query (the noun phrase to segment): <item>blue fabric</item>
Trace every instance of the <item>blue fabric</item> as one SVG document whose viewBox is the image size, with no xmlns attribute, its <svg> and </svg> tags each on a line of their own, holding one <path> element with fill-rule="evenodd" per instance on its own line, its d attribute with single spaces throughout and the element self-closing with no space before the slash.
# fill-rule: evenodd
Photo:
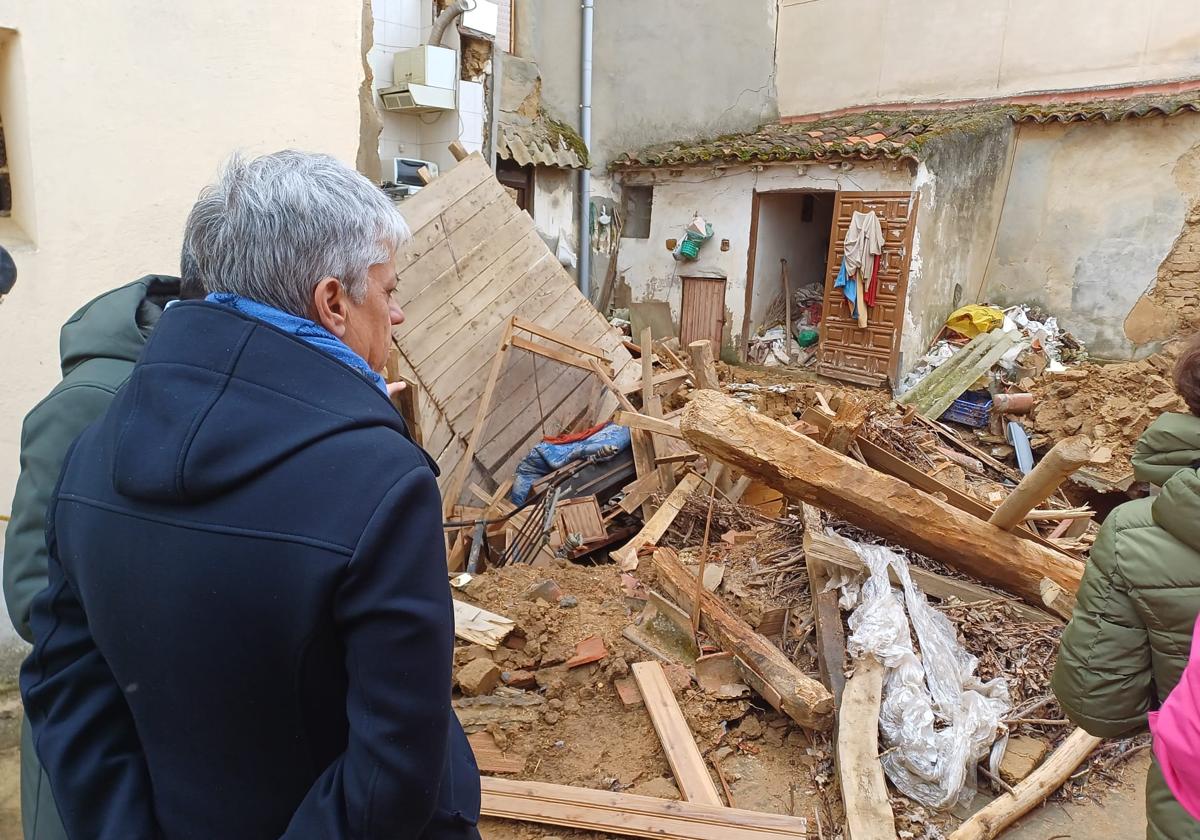
<svg viewBox="0 0 1200 840">
<path fill-rule="evenodd" d="M 843 260 L 837 276 L 835 280 L 835 288 L 842 288 L 845 298 L 852 304 L 852 317 L 857 318 L 857 279 L 848 275 L 846 268 L 845 260 Z"/>
<path fill-rule="evenodd" d="M 156 840 L 344 840 L 478 840 L 479 772 L 451 705 L 453 610 L 447 582 L 436 465 L 409 438 L 390 400 L 327 354 L 231 307 L 187 300 L 165 311 L 130 379 L 101 418 L 83 432 L 69 453 L 47 515 L 49 586 L 35 599 L 31 619 L 36 644 L 20 675 L 26 712 L 69 837 L 96 839 L 152 838 Z"/>
<path fill-rule="evenodd" d="M 217 292 L 208 295 L 205 300 L 229 307 L 273 326 L 298 338 L 319 349 L 351 368 L 376 385 L 386 394 L 386 383 L 382 375 L 372 370 L 364 359 L 325 328 L 313 321 L 288 313 L 266 304 L 233 293 Z"/>
<path fill-rule="evenodd" d="M 544 442 L 534 447 L 517 466 L 512 490 L 510 496 L 513 503 L 519 506 L 524 504 L 534 483 L 541 477 L 565 466 L 572 461 L 582 460 L 597 454 L 604 454 L 611 458 L 622 450 L 629 448 L 632 442 L 629 428 L 610 423 L 586 439 L 568 444 L 556 444 Z"/>
</svg>

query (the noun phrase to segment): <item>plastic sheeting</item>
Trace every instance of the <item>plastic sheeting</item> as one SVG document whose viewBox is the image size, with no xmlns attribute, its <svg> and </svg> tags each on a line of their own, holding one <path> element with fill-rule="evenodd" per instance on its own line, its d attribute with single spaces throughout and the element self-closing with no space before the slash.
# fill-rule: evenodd
<svg viewBox="0 0 1200 840">
<path fill-rule="evenodd" d="M 959 644 L 951 621 L 931 607 L 911 579 L 905 557 L 883 546 L 850 543 L 871 572 L 859 591 L 849 584 L 844 597 L 859 604 L 849 619 L 848 651 L 856 658 L 870 652 L 887 667 L 879 723 L 885 749 L 880 760 L 889 779 L 903 794 L 931 808 L 944 809 L 970 799 L 976 787 L 974 767 L 989 753 L 998 735 L 1004 734 L 1003 717 L 1012 709 L 1008 688 L 1002 677 L 983 683 L 976 674 L 978 661 Z M 889 581 L 889 566 L 902 583 L 902 592 L 894 591 Z M 913 646 L 914 630 L 918 648 Z"/>
<path fill-rule="evenodd" d="M 539 478 L 565 466 L 569 463 L 596 455 L 603 459 L 611 458 L 631 445 L 631 436 L 628 428 L 611 423 L 584 440 L 563 444 L 544 442 L 534 447 L 517 466 L 510 498 L 515 505 L 520 506 L 524 504 L 535 481 Z"/>
</svg>

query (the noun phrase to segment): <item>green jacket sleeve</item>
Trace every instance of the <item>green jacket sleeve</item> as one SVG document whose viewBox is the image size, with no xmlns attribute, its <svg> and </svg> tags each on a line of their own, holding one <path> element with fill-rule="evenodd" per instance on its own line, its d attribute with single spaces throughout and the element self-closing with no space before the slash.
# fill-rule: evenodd
<svg viewBox="0 0 1200 840">
<path fill-rule="evenodd" d="M 17 482 L 10 521 L 6 530 L 3 561 L 3 590 L 10 617 L 18 633 L 27 641 L 33 642 L 29 619 L 32 601 L 47 585 L 47 549 L 45 535 L 46 512 L 69 447 L 82 431 L 105 412 L 115 392 L 100 385 L 83 383 L 59 388 L 53 392 L 27 415 L 22 428 L 20 461 L 21 471 Z"/>
<path fill-rule="evenodd" d="M 1100 737 L 1123 737 L 1147 729 L 1147 715 L 1155 699 L 1152 675 L 1151 650 L 1147 630 L 1135 607 L 1129 587 L 1121 572 L 1122 551 L 1129 550 L 1130 536 L 1117 527 L 1115 514 L 1103 526 L 1085 569 L 1072 618 L 1063 634 L 1052 682 L 1054 692 L 1066 716 L 1090 734 Z"/>
</svg>

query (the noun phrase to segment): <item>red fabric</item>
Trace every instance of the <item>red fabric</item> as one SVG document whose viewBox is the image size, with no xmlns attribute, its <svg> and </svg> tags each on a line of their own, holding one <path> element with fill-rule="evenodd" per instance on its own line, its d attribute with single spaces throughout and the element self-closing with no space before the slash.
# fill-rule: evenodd
<svg viewBox="0 0 1200 840">
<path fill-rule="evenodd" d="M 864 295 L 864 299 L 868 307 L 874 307 L 876 304 L 876 297 L 878 289 L 878 277 L 881 255 L 874 255 L 873 267 L 869 283 L 866 284 L 866 289 Z"/>
<path fill-rule="evenodd" d="M 608 423 L 600 423 L 600 424 L 579 432 L 550 437 L 544 437 L 543 440 L 548 443 L 555 444 L 567 444 L 577 442 L 586 439 L 595 434 L 606 426 Z"/>
</svg>

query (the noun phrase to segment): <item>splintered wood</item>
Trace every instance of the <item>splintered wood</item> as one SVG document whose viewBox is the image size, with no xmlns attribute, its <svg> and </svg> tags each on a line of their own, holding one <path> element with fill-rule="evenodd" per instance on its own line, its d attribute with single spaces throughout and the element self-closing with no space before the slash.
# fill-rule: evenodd
<svg viewBox="0 0 1200 840">
<path fill-rule="evenodd" d="M 1078 588 L 1084 564 L 991 525 L 907 484 L 832 451 L 774 421 L 751 412 L 738 401 L 714 392 L 696 390 L 680 421 L 684 438 L 698 451 L 731 465 L 787 495 L 837 513 L 848 521 L 957 568 L 985 582 L 1013 592 L 1032 604 L 1042 606 L 1041 581 L 1047 577 L 1072 592 Z"/>
</svg>

